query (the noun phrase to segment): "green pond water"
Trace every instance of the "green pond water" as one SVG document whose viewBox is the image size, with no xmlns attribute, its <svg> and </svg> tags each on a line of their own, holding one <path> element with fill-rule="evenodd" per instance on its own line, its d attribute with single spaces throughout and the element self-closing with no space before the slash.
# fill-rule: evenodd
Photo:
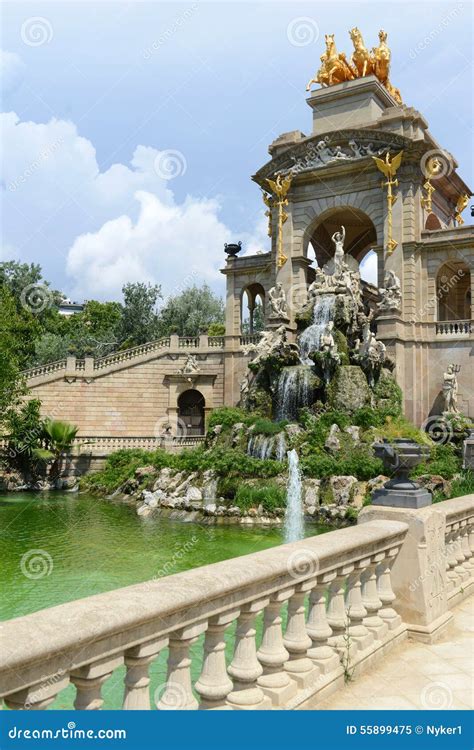
<svg viewBox="0 0 474 750">
<path fill-rule="evenodd" d="M 160 518 L 140 518 L 131 506 L 106 501 L 88 495 L 69 493 L 34 494 L 14 493 L 0 496 L 0 559 L 2 563 L 2 594 L 0 604 L 0 620 L 6 620 L 69 601 L 226 559 L 262 550 L 282 543 L 282 530 L 278 528 L 227 526 L 209 526 Z M 104 708 L 120 708 L 123 689 L 124 667 L 116 670 L 103 686 Z M 152 696 L 159 695 L 166 676 L 166 651 L 150 667 Z M 50 708 L 71 708 L 75 692 L 72 686 L 61 693 Z M 192 661 L 193 677 L 197 677 L 201 669 L 202 643 L 198 642 L 193 648 Z M 307 537 L 329 530 L 324 526 L 306 525 Z M 227 632 L 228 658 L 232 656 L 233 625 Z"/>
</svg>

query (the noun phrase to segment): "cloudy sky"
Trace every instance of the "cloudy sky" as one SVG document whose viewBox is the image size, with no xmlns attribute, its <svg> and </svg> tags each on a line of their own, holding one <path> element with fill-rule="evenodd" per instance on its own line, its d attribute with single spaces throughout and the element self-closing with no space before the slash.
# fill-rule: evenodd
<svg viewBox="0 0 474 750">
<path fill-rule="evenodd" d="M 168 294 L 188 283 L 208 282 L 216 291 L 223 292 L 223 243 L 241 239 L 247 250 L 268 249 L 260 192 L 249 177 L 268 159 L 267 145 L 282 132 L 297 129 L 310 133 L 312 116 L 305 102 L 305 84 L 317 68 L 325 34 L 335 32 L 339 49 L 349 51 L 348 29 L 358 24 L 369 47 L 376 44 L 379 27 L 387 29 L 393 56 L 391 80 L 399 87 L 406 103 L 420 110 L 429 121 L 431 133 L 459 162 L 461 176 L 472 185 L 472 2 L 277 2 L 137 2 L 47 1 L 3 3 L 2 104 L 2 258 L 41 263 L 45 277 L 75 300 L 120 298 L 121 285 L 131 280 L 160 282 Z"/>
</svg>

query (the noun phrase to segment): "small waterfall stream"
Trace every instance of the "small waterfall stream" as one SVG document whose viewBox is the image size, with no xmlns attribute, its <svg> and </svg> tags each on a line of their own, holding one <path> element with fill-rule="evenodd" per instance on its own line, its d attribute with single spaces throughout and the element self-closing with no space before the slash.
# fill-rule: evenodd
<svg viewBox="0 0 474 750">
<path fill-rule="evenodd" d="M 317 297 L 313 311 L 313 323 L 305 329 L 299 338 L 300 357 L 303 364 L 312 365 L 313 363 L 309 356 L 312 351 L 319 350 L 321 337 L 328 324 L 334 317 L 335 295 L 331 294 L 327 294 Z"/>
<path fill-rule="evenodd" d="M 287 452 L 288 460 L 288 469 L 289 473 L 287 491 L 287 503 L 284 522 L 284 539 L 285 543 L 297 541 L 304 537 L 304 520 L 302 490 L 302 480 L 297 451 L 293 449 Z"/>
<path fill-rule="evenodd" d="M 305 406 L 310 406 L 313 399 L 312 375 L 310 367 L 306 365 L 300 366 L 286 367 L 281 370 L 278 382 L 276 404 L 276 420 L 282 420 L 284 419 L 293 420 L 297 418 L 299 409 Z"/>
<path fill-rule="evenodd" d="M 271 459 L 282 461 L 285 459 L 287 449 L 286 438 L 284 431 L 272 436 L 268 436 L 261 434 L 251 436 L 248 443 L 247 452 L 248 455 L 264 460 Z"/>
</svg>

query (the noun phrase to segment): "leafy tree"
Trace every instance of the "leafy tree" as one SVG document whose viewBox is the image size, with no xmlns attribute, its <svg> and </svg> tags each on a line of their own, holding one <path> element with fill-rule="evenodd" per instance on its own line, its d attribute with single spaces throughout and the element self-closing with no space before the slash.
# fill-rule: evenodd
<svg viewBox="0 0 474 750">
<path fill-rule="evenodd" d="M 8 440 L 7 456 L 10 463 L 23 471 L 29 470 L 34 462 L 34 452 L 40 447 L 44 432 L 44 423 L 40 414 L 41 402 L 37 399 L 31 399 L 17 408 L 11 408 L 7 410 L 4 427 Z"/>
<path fill-rule="evenodd" d="M 210 336 L 221 336 L 225 335 L 225 324 L 221 323 L 212 323 L 209 327 L 207 333 Z"/>
<path fill-rule="evenodd" d="M 164 306 L 160 311 L 158 325 L 159 336 L 166 336 L 172 334 L 177 334 L 181 336 L 195 336 L 207 332 L 211 324 L 224 324 L 224 305 L 223 300 L 214 294 L 206 283 L 202 287 L 192 286 L 185 290 L 180 294 L 169 298 Z"/>
<path fill-rule="evenodd" d="M 20 372 L 25 360 L 26 339 L 30 332 L 30 328 L 22 316 L 18 313 L 14 299 L 10 291 L 5 287 L 0 287 L 0 428 L 4 428 L 9 410 L 17 406 L 25 392 L 26 388 L 24 381 L 21 376 Z"/>
<path fill-rule="evenodd" d="M 77 434 L 79 428 L 66 421 L 47 419 L 44 423 L 44 434 L 47 447 L 35 449 L 34 456 L 44 461 L 52 461 L 50 469 L 50 476 L 55 478 L 59 475 L 61 456 L 69 450 Z"/>
<path fill-rule="evenodd" d="M 144 343 L 157 337 L 158 333 L 158 318 L 156 310 L 158 299 L 162 297 L 160 286 L 137 282 L 127 284 L 123 287 L 124 303 L 122 315 L 119 327 L 120 348 L 122 349 Z"/>
<path fill-rule="evenodd" d="M 41 335 L 35 342 L 34 364 L 44 364 L 60 360 L 66 358 L 70 352 L 71 348 L 71 341 L 70 337 L 56 333 L 50 333 L 48 332 Z"/>
</svg>

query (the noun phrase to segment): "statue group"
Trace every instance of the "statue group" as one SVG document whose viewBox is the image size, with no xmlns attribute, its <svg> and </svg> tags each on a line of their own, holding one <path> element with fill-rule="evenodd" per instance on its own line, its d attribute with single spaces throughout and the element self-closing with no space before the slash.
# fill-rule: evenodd
<svg viewBox="0 0 474 750">
<path fill-rule="evenodd" d="M 313 83 L 318 83 L 324 87 L 366 76 L 372 74 L 376 76 L 398 103 L 402 103 L 400 92 L 390 82 L 389 77 L 391 57 L 391 52 L 387 44 L 387 33 L 381 29 L 379 33 L 379 44 L 369 51 L 366 47 L 360 30 L 355 26 L 349 33 L 354 49 L 350 61 L 347 60 L 345 53 L 339 53 L 336 48 L 334 34 L 325 34 L 326 50 L 320 59 L 321 65 L 314 78 L 309 81 L 306 89 L 310 90 Z"/>
</svg>

